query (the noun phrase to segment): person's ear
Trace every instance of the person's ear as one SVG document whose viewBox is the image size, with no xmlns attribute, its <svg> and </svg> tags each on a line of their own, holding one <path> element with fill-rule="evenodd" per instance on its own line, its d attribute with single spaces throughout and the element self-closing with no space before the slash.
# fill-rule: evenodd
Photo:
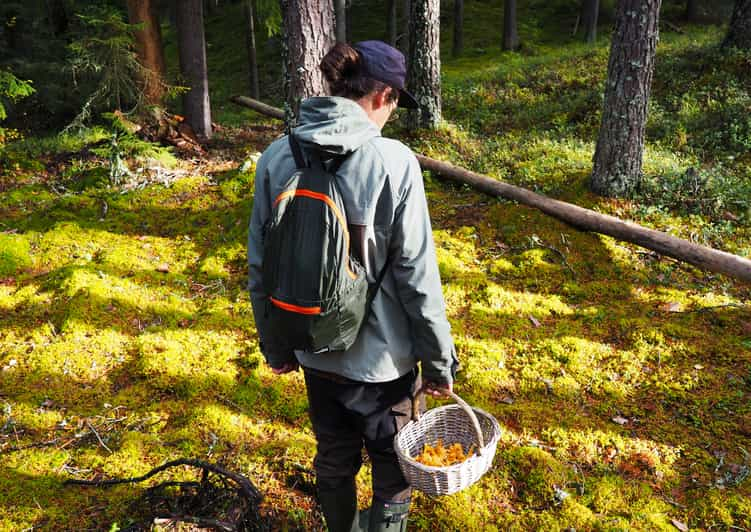
<svg viewBox="0 0 751 532">
<path fill-rule="evenodd" d="M 376 91 L 373 98 L 374 108 L 379 108 L 388 105 L 390 102 L 389 98 L 392 90 L 392 88 L 387 86 L 384 89 Z"/>
<path fill-rule="evenodd" d="M 382 107 L 386 101 L 385 96 L 385 89 L 383 90 L 376 90 L 373 94 L 373 108 L 378 109 Z"/>
<path fill-rule="evenodd" d="M 394 88 L 389 86 L 386 90 L 385 93 L 385 101 L 390 104 L 394 102 L 398 101 L 398 95 L 396 99 L 391 99 L 394 94 L 395 90 Z"/>
</svg>

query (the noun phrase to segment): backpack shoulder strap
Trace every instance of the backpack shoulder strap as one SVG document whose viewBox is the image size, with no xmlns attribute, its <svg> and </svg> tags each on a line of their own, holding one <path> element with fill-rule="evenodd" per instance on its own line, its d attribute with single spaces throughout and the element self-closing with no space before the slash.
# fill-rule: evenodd
<svg viewBox="0 0 751 532">
<path fill-rule="evenodd" d="M 302 152 L 301 148 L 298 141 L 291 132 L 288 136 L 288 141 L 296 164 L 297 168 L 305 168 L 309 167 Z"/>
<path fill-rule="evenodd" d="M 299 142 L 291 132 L 288 136 L 288 140 L 297 168 L 306 168 L 311 167 L 325 170 L 329 173 L 335 175 L 345 161 L 353 152 L 335 156 L 326 160 L 328 165 L 324 165 L 319 152 L 312 150 L 307 150 L 308 157 L 310 164 L 306 161 L 305 156 Z"/>
<path fill-rule="evenodd" d="M 312 168 L 320 170 L 325 170 L 319 153 L 315 150 L 308 150 L 307 154 L 310 163 L 307 162 L 302 149 L 298 140 L 292 133 L 289 133 L 288 139 L 297 168 Z"/>
</svg>

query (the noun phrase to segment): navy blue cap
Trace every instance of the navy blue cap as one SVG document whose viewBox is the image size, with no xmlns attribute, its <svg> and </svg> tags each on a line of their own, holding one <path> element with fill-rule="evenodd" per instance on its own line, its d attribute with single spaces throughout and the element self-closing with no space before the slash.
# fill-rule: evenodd
<svg viewBox="0 0 751 532">
<path fill-rule="evenodd" d="M 359 53 L 362 64 L 362 75 L 386 84 L 399 91 L 398 107 L 417 109 L 418 104 L 414 97 L 405 89 L 406 69 L 406 64 L 404 56 L 400 51 L 384 42 L 375 40 L 357 42 L 352 46 Z"/>
</svg>

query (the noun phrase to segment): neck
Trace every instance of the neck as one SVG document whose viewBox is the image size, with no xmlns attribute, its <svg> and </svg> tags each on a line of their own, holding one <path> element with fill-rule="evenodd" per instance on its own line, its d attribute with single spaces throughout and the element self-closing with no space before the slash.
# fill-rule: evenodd
<svg viewBox="0 0 751 532">
<path fill-rule="evenodd" d="M 355 101 L 363 108 L 363 109 L 371 121 L 380 129 L 382 130 L 389 117 L 389 111 L 383 106 L 376 108 L 374 106 L 372 97 L 365 96 Z"/>
</svg>

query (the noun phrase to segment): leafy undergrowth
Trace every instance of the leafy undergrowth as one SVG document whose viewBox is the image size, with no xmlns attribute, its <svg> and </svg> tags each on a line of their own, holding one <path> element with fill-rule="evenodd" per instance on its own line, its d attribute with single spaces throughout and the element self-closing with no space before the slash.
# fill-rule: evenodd
<svg viewBox="0 0 751 532">
<path fill-rule="evenodd" d="M 263 148 L 279 128 L 226 129 L 214 143 L 212 159 L 195 166 L 183 160 L 186 177 L 127 191 L 106 188 L 91 177 L 107 170 L 89 159 L 18 149 L 0 183 L 0 530 L 76 530 L 124 527 L 137 518 L 134 505 L 145 486 L 122 486 L 106 490 L 61 485 L 66 478 L 135 477 L 167 460 L 182 457 L 205 459 L 247 475 L 266 496 L 262 510 L 274 528 L 321 530 L 321 517 L 312 495 L 310 469 L 315 450 L 301 374 L 274 377 L 261 360 L 246 291 L 245 245 L 253 182 L 252 153 Z M 418 530 L 604 530 L 747 529 L 751 527 L 751 290 L 746 286 L 602 236 L 582 233 L 526 207 L 480 195 L 425 176 L 448 312 L 462 365 L 456 391 L 470 403 L 496 415 L 504 430 L 493 468 L 473 488 L 438 500 L 416 494 L 411 526 Z M 403 137 L 420 151 L 584 205 L 750 257 L 751 227 L 748 216 L 732 202 L 709 209 L 679 201 L 683 188 L 648 189 L 650 202 L 602 200 L 585 192 L 607 51 L 604 44 L 592 49 L 574 46 L 549 55 L 544 49 L 523 60 L 484 54 L 446 64 L 446 127 L 434 133 Z M 714 113 L 690 107 L 709 98 L 689 89 L 680 99 L 685 112 L 652 115 L 645 169 L 649 179 L 682 174 L 690 166 L 710 175 L 722 167 L 741 191 L 749 172 L 741 117 L 729 108 L 747 105 L 740 89 L 715 105 L 738 123 L 735 145 L 730 130 L 709 125 Z M 747 59 L 714 54 L 715 31 L 665 39 L 661 52 L 668 74 L 681 78 L 704 75 L 705 92 L 714 100 L 732 65 Z M 674 95 L 657 73 L 655 105 L 668 109 Z M 368 465 L 359 477 L 362 507 L 370 496 Z M 688 68 L 699 56 L 705 65 L 723 61 L 714 71 Z M 80 152 L 82 145 L 66 145 L 58 151 Z"/>
</svg>

